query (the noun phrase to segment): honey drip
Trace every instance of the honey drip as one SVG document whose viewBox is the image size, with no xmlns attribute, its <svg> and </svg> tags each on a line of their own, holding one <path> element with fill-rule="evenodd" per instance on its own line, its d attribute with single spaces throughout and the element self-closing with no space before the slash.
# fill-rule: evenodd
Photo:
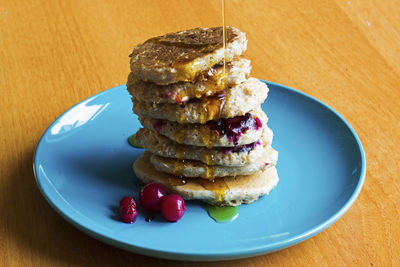
<svg viewBox="0 0 400 267">
<path fill-rule="evenodd" d="M 193 64 L 177 62 L 172 62 L 172 66 L 176 71 L 176 80 L 181 81 L 189 82 L 194 80 L 197 74 L 201 68 L 201 65 L 192 63 Z"/>
<path fill-rule="evenodd" d="M 181 174 L 184 168 L 186 167 L 185 164 L 184 160 L 174 160 L 173 163 L 173 170 L 174 174 Z"/>
<path fill-rule="evenodd" d="M 228 85 L 227 80 L 227 74 L 226 69 L 227 63 L 226 65 L 227 60 L 226 41 L 227 40 L 226 35 L 226 11 L 225 13 L 226 8 L 225 4 L 225 0 L 222 0 L 222 12 L 223 32 L 223 39 L 224 59 L 224 72 L 222 79 L 225 81 L 223 82 L 226 86 Z M 225 92 L 224 101 L 225 102 L 221 103 L 220 110 L 223 110 L 224 107 L 226 102 L 225 100 L 228 100 L 230 96 L 230 90 L 227 90 L 227 88 L 225 88 Z"/>
<path fill-rule="evenodd" d="M 204 159 L 207 165 L 212 165 L 213 161 L 212 160 L 212 156 L 210 154 L 206 154 L 204 157 Z"/>
<path fill-rule="evenodd" d="M 169 178 L 170 185 L 179 186 L 186 184 L 188 180 L 196 182 L 206 189 L 212 191 L 216 196 L 216 201 L 222 203 L 229 188 L 223 178 L 214 179 L 215 167 L 211 165 L 212 163 L 212 156 L 208 154 L 203 157 L 207 164 L 199 163 L 197 164 L 205 168 L 205 175 L 207 179 L 195 178 L 186 179 L 181 176 L 173 176 Z M 185 100 L 193 97 L 200 98 L 204 96 L 212 95 L 219 91 L 227 86 L 227 78 L 226 63 L 227 59 L 226 44 L 225 4 L 225 0 L 222 0 L 223 35 L 223 50 L 224 48 L 223 74 L 219 75 L 211 76 L 205 83 L 206 88 L 213 88 L 203 94 L 194 89 L 189 88 L 178 95 L 180 99 Z M 209 97 L 199 106 L 199 110 L 197 110 L 200 115 L 199 121 L 202 124 L 219 116 L 225 104 L 225 98 L 228 97 L 225 92 L 224 97 Z M 204 145 L 208 148 L 212 147 L 215 141 L 215 134 L 209 129 L 204 127 L 200 127 L 200 136 Z M 192 65 L 185 65 L 175 66 L 178 70 L 178 77 L 186 81 L 190 80 L 194 70 Z M 185 160 L 174 160 L 174 174 L 180 174 L 186 166 L 185 165 Z M 183 143 L 185 136 L 185 131 L 183 129 L 175 132 L 174 137 L 178 143 Z M 185 151 L 177 148 L 176 155 L 178 159 L 183 159 L 185 155 Z M 179 117 L 178 122 L 182 123 L 187 118 L 183 112 Z M 186 77 L 179 77 L 180 75 L 184 75 Z"/>
<path fill-rule="evenodd" d="M 202 187 L 212 192 L 216 195 L 216 201 L 222 203 L 225 197 L 225 193 L 229 190 L 229 186 L 226 183 L 223 178 L 213 179 L 215 180 L 209 180 L 198 178 L 188 178 L 181 176 L 170 176 L 168 181 L 171 186 L 182 186 L 188 183 L 188 182 L 192 182 L 200 184 Z"/>
<path fill-rule="evenodd" d="M 199 107 L 198 112 L 200 115 L 199 121 L 200 121 L 201 125 L 210 120 L 213 120 L 219 116 L 221 111 L 221 106 L 223 103 L 223 99 L 219 97 L 209 97 L 205 99 L 205 100 Z"/>
<path fill-rule="evenodd" d="M 180 186 L 184 185 L 188 182 L 198 183 L 204 188 L 212 192 L 216 195 L 216 201 L 222 203 L 225 197 L 225 193 L 229 190 L 229 187 L 223 178 L 215 178 L 215 167 L 201 163 L 198 163 L 198 166 L 201 166 L 205 168 L 205 178 L 189 178 L 181 176 L 182 172 L 186 165 L 184 160 L 173 160 L 174 172 L 174 176 L 169 176 L 169 184 L 173 186 Z"/>
<path fill-rule="evenodd" d="M 223 97 L 207 97 L 199 106 L 197 111 L 199 114 L 199 122 L 202 124 L 210 120 L 214 120 L 219 116 L 225 105 L 225 99 L 228 99 L 226 93 L 224 95 Z M 225 11 L 225 0 L 222 0 L 222 7 L 223 29 L 222 33 L 223 37 L 223 48 L 224 52 L 223 69 L 223 73 L 219 78 L 217 74 L 214 79 L 210 79 L 210 87 L 211 88 L 210 95 L 219 91 L 221 87 L 225 89 L 225 92 L 229 91 L 230 90 L 226 90 L 227 84 L 227 57 L 226 44 L 227 38 L 226 34 Z M 198 99 L 203 95 L 196 92 L 190 91 L 194 89 L 191 89 L 178 95 L 180 99 L 187 99 L 189 95 L 195 95 Z M 178 120 L 179 123 L 183 123 L 187 117 L 183 111 Z M 210 68 L 209 75 L 211 76 L 215 70 Z M 185 66 L 185 68 L 189 68 L 192 66 Z M 186 71 L 190 72 L 189 70 Z"/>
<path fill-rule="evenodd" d="M 176 157 L 179 159 L 184 159 L 185 157 L 185 149 L 181 147 L 183 146 L 177 146 L 176 153 Z"/>
<path fill-rule="evenodd" d="M 174 134 L 174 138 L 177 143 L 182 144 L 183 144 L 183 143 L 185 139 L 185 134 L 186 130 L 183 126 L 182 128 L 177 129 Z"/>
<path fill-rule="evenodd" d="M 208 126 L 201 126 L 203 127 L 199 127 L 200 137 L 203 144 L 208 148 L 212 148 L 215 142 L 217 132 L 213 132 Z M 207 164 L 209 164 L 208 162 Z"/>
<path fill-rule="evenodd" d="M 209 70 L 201 74 L 198 79 L 203 85 L 200 89 L 196 86 L 190 87 L 191 86 L 186 87 L 181 91 L 178 94 L 176 98 L 179 103 L 188 101 L 190 99 L 196 98 L 198 99 L 204 97 L 210 96 L 223 91 L 227 85 L 227 82 L 225 78 L 226 76 L 225 72 L 228 70 L 220 67 L 214 68 L 216 67 L 211 67 Z M 202 90 L 203 87 L 206 90 Z"/>
<path fill-rule="evenodd" d="M 199 123 L 203 124 L 207 122 L 208 121 L 217 119 L 221 114 L 222 111 L 225 104 L 226 94 L 226 89 L 225 87 L 225 92 L 216 96 L 212 96 L 202 99 L 201 102 L 198 102 L 197 112 L 199 115 Z M 186 118 L 186 114 L 184 110 L 181 111 L 183 112 L 179 115 L 178 122 L 181 123 L 181 124 L 185 122 Z M 220 78 L 225 82 L 223 82 L 225 85 L 226 81 L 226 75 L 224 79 Z"/>
<path fill-rule="evenodd" d="M 170 159 L 164 159 L 167 165 L 168 163 L 173 165 L 173 174 L 178 176 L 183 174 L 184 167 L 185 168 L 191 168 L 189 167 L 198 168 L 203 168 L 204 170 L 204 174 L 202 177 L 198 177 L 198 179 L 202 179 L 213 180 L 214 178 L 215 170 L 215 166 L 205 164 L 199 161 L 193 160 L 188 160 Z"/>
<path fill-rule="evenodd" d="M 223 178 L 220 178 L 209 181 L 202 179 L 198 179 L 199 183 L 206 189 L 211 191 L 216 194 L 217 202 L 221 202 L 224 200 L 225 196 L 225 192 L 229 190 L 229 188 Z"/>
<path fill-rule="evenodd" d="M 185 59 L 181 58 L 176 60 L 171 63 L 171 66 L 175 69 L 176 73 L 176 80 L 180 81 L 189 82 L 193 81 L 196 77 L 197 73 L 201 70 L 202 66 L 201 64 L 196 64 L 197 62 L 192 59 Z M 180 48 L 193 49 L 197 50 L 200 52 L 206 53 L 208 50 L 212 50 L 215 45 L 213 44 L 197 44 L 191 43 L 191 44 L 180 41 L 169 40 L 165 38 L 161 37 L 154 37 L 146 42 L 159 43 L 165 46 L 180 47 Z"/>
<path fill-rule="evenodd" d="M 178 119 L 178 123 L 184 123 L 185 119 L 186 119 L 186 115 L 184 111 L 180 114 L 180 115 Z"/>
<path fill-rule="evenodd" d="M 209 181 L 202 179 L 198 179 L 199 183 L 206 189 L 211 191 L 216 194 L 217 202 L 223 202 L 225 196 L 225 192 L 230 189 L 222 177 L 217 179 L 209 180 Z M 207 101 L 209 101 L 206 111 L 208 116 L 206 121 L 215 119 L 217 114 L 219 116 L 225 104 L 225 100 L 226 94 L 222 98 L 218 97 L 208 98 Z M 222 8 L 223 30 L 223 38 L 224 60 L 223 74 L 220 78 L 218 83 L 224 85 L 224 88 L 227 84 L 227 80 L 226 63 L 227 59 L 226 44 L 225 4 L 225 0 L 222 0 Z M 213 138 L 213 132 L 208 129 L 207 133 L 204 131 L 201 136 L 204 144 L 208 147 L 212 147 L 212 145 L 215 141 L 215 135 Z M 207 164 L 206 167 L 206 174 L 207 178 L 214 176 L 214 166 L 208 166 L 212 163 L 212 159 L 211 155 L 206 155 L 205 160 Z"/>
<path fill-rule="evenodd" d="M 226 46 L 226 21 L 225 23 L 226 15 L 225 11 L 226 7 L 225 4 L 225 0 L 222 0 L 222 11 L 223 29 L 223 40 L 224 58 L 224 76 L 226 80 L 226 61 L 227 57 Z"/>
<path fill-rule="evenodd" d="M 191 168 L 189 167 L 199 168 L 203 168 L 204 170 L 204 174 L 202 178 L 199 177 L 199 179 L 203 179 L 212 180 L 214 179 L 215 170 L 215 166 L 205 164 L 201 162 L 193 160 L 178 159 L 168 158 L 164 158 L 163 160 L 164 164 L 171 166 L 173 169 L 172 173 L 177 176 L 179 176 L 183 175 L 183 172 L 185 168 Z"/>
<path fill-rule="evenodd" d="M 205 173 L 205 178 L 209 180 L 214 179 L 215 169 L 215 167 L 214 166 L 206 165 L 205 164 L 206 175 Z"/>
<path fill-rule="evenodd" d="M 225 193 L 229 190 L 229 187 L 223 178 L 219 178 L 211 180 L 209 180 L 198 178 L 189 178 L 181 176 L 173 176 L 171 175 L 168 180 L 170 185 L 175 186 L 182 186 L 188 183 L 188 182 L 200 184 L 202 187 L 212 192 L 216 195 L 216 198 L 217 202 L 222 203 L 225 197 Z"/>
<path fill-rule="evenodd" d="M 186 184 L 187 182 L 187 181 L 184 177 L 180 176 L 170 176 L 168 181 L 170 185 L 175 186 L 181 186 Z"/>
</svg>

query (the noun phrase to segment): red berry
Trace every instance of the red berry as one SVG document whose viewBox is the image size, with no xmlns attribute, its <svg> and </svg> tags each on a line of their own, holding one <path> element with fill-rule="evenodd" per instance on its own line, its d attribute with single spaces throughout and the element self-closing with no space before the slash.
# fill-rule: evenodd
<svg viewBox="0 0 400 267">
<path fill-rule="evenodd" d="M 144 186 L 141 190 L 139 194 L 139 201 L 143 209 L 147 211 L 160 211 L 161 207 L 161 199 L 166 196 L 166 192 L 164 188 L 160 185 L 156 183 L 149 183 Z"/>
<path fill-rule="evenodd" d="M 122 205 L 121 207 L 120 205 L 119 212 L 120 218 L 123 222 L 128 223 L 133 223 L 137 215 L 137 211 L 136 206 L 132 205 Z"/>
<path fill-rule="evenodd" d="M 257 117 L 255 119 L 256 123 L 254 124 L 256 125 L 255 129 L 258 130 L 261 128 L 262 128 L 262 124 L 261 120 Z"/>
<path fill-rule="evenodd" d="M 172 194 L 170 194 L 162 199 L 161 210 L 162 215 L 167 221 L 174 222 L 178 221 L 184 214 L 185 210 L 186 210 L 185 205 L 185 203 L 182 197 L 178 195 Z"/>
<path fill-rule="evenodd" d="M 156 120 L 153 124 L 153 126 L 154 130 L 158 133 L 160 133 L 161 130 L 163 126 L 163 121 L 161 120 Z"/>
<path fill-rule="evenodd" d="M 128 205 L 132 205 L 136 207 L 136 201 L 131 197 L 125 197 L 121 199 L 120 202 L 120 207 L 123 206 Z"/>
</svg>

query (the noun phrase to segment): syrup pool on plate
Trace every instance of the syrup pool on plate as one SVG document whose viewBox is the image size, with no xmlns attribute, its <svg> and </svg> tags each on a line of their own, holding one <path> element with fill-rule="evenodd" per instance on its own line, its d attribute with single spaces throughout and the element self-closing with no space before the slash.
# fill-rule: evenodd
<svg viewBox="0 0 400 267">
<path fill-rule="evenodd" d="M 143 147 L 137 144 L 135 138 L 136 140 L 136 134 L 131 135 L 128 139 L 128 143 L 132 146 L 136 148 L 143 148 Z"/>
<path fill-rule="evenodd" d="M 226 222 L 230 222 L 234 220 L 238 217 L 239 213 L 239 207 L 237 206 L 232 206 L 220 207 L 209 205 L 202 206 L 206 209 L 210 217 L 213 218 L 216 222 L 221 223 Z"/>
</svg>

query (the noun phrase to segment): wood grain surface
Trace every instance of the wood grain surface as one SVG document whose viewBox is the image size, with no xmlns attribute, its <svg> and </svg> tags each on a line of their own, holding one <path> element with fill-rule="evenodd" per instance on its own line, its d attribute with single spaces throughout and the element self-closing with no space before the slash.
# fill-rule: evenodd
<svg viewBox="0 0 400 267">
<path fill-rule="evenodd" d="M 125 83 L 129 71 L 128 56 L 134 45 L 150 37 L 168 32 L 199 26 L 221 25 L 221 2 L 216 0 L 171 1 L 88 1 L 50 1 L 40 0 L 10 1 L 0 0 L 0 88 L 2 98 L 0 108 L 0 266 L 115 266 L 122 265 L 147 266 L 204 265 L 200 263 L 168 261 L 134 254 L 109 246 L 84 234 L 69 224 L 54 211 L 39 192 L 32 172 L 32 158 L 36 144 L 47 126 L 64 111 L 79 101 L 104 90 Z M 363 143 L 367 159 L 367 171 L 365 184 L 356 202 L 342 218 L 326 230 L 312 238 L 295 246 L 270 254 L 236 261 L 210 263 L 211 266 L 326 266 L 400 266 L 400 152 L 400 6 L 398 1 L 340 0 L 335 1 L 307 0 L 255 1 L 227 0 L 227 23 L 246 32 L 249 40 L 247 55 L 252 61 L 252 75 L 298 89 L 323 101 L 339 112 L 353 127 Z"/>
</svg>

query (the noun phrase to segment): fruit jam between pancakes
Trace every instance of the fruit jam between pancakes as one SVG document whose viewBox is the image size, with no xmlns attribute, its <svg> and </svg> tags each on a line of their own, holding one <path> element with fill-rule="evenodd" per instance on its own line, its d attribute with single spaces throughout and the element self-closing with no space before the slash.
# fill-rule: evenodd
<svg viewBox="0 0 400 267">
<path fill-rule="evenodd" d="M 232 143 L 236 146 L 240 138 L 244 133 L 250 129 L 259 130 L 262 128 L 262 124 L 261 120 L 257 117 L 249 113 L 244 114 L 246 115 L 239 116 L 232 118 L 225 119 L 221 119 L 214 121 L 209 121 L 205 124 L 212 130 L 215 131 L 220 135 L 226 135 L 230 141 Z M 237 152 L 249 151 L 259 144 L 259 142 L 254 143 L 243 146 L 227 149 L 227 151 L 232 152 L 230 151 Z M 163 120 L 156 120 L 153 124 L 154 130 L 159 134 L 163 126 Z"/>
<path fill-rule="evenodd" d="M 220 119 L 215 121 L 211 121 L 207 122 L 211 129 L 218 131 L 222 135 L 226 135 L 231 142 L 235 145 L 237 145 L 240 138 L 242 134 L 246 132 L 247 130 L 252 129 L 258 130 L 262 128 L 262 123 L 260 119 L 254 116 L 247 112 L 245 115 L 232 118 L 224 119 Z"/>
</svg>

